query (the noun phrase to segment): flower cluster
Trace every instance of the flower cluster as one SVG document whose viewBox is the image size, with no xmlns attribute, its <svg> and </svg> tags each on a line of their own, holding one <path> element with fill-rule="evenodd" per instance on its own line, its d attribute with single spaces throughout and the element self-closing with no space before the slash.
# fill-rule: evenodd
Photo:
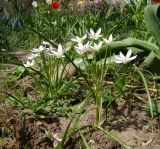
<svg viewBox="0 0 160 149">
<path fill-rule="evenodd" d="M 90 32 L 89 32 L 81 37 L 76 36 L 73 38 L 71 38 L 71 41 L 77 44 L 74 46 L 75 50 L 78 54 L 82 55 L 87 52 L 99 52 L 103 45 L 105 44 L 109 45 L 112 43 L 113 39 L 112 33 L 108 39 L 103 37 L 101 33 L 101 28 L 99 28 L 95 33 L 93 29 L 90 29 Z M 26 65 L 25 63 L 24 66 L 26 67 L 30 67 L 34 64 L 35 58 L 39 56 L 41 52 L 43 52 L 51 56 L 56 56 L 54 57 L 60 58 L 64 57 L 64 52 L 68 50 L 70 48 L 64 49 L 63 50 L 61 43 L 60 45 L 59 43 L 57 48 L 53 47 L 51 43 L 43 41 L 41 45 L 37 48 L 34 48 L 30 51 L 32 52 L 30 56 L 27 59 Z M 125 64 L 133 60 L 138 56 L 136 55 L 131 57 L 132 54 L 132 50 L 130 48 L 129 50 L 126 55 L 126 56 L 122 54 L 122 52 L 121 51 L 119 55 L 114 55 L 114 62 L 119 64 L 120 63 Z"/>
<path fill-rule="evenodd" d="M 75 46 L 76 51 L 78 54 L 82 54 L 86 52 L 99 51 L 104 43 L 109 44 L 111 43 L 113 39 L 112 34 L 108 37 L 110 38 L 108 39 L 103 38 L 103 41 L 99 40 L 102 38 L 101 29 L 100 27 L 95 33 L 94 31 L 91 27 L 90 32 L 88 32 L 88 37 L 87 34 L 85 34 L 85 35 L 81 37 L 76 36 L 70 40 L 72 40 L 72 41 L 77 43 L 79 45 Z M 85 43 L 85 41 L 87 38 L 91 39 Z"/>
<path fill-rule="evenodd" d="M 70 40 L 72 40 L 72 41 L 77 43 L 77 45 L 75 47 L 76 52 L 81 55 L 87 52 L 91 52 L 96 51 L 98 52 L 101 48 L 103 44 L 111 45 L 110 44 L 112 43 L 113 39 L 112 33 L 111 35 L 110 35 L 108 39 L 104 38 L 101 37 L 103 37 L 101 33 L 101 28 L 99 28 L 95 33 L 93 29 L 90 29 L 89 33 L 88 31 L 88 37 L 87 34 L 85 34 L 85 35 L 81 37 L 76 36 Z M 135 59 L 138 56 L 135 56 L 131 57 L 132 53 L 132 51 L 130 48 L 128 52 L 127 53 L 125 57 L 122 53 L 121 51 L 119 55 L 114 55 L 114 62 L 117 63 L 121 63 L 125 64 Z M 91 40 L 84 41 L 88 38 Z"/>
<path fill-rule="evenodd" d="M 12 28 L 21 29 L 23 26 L 23 21 L 20 17 L 14 18 L 9 18 L 5 15 L 4 14 L 1 18 L 3 27 L 6 28 L 10 26 L 14 27 Z"/>
<path fill-rule="evenodd" d="M 39 54 L 42 52 L 43 52 L 48 55 L 57 57 L 58 58 L 64 57 L 64 54 L 65 50 L 63 49 L 61 44 L 58 44 L 58 48 L 53 47 L 49 42 L 47 42 L 43 41 L 41 45 L 37 48 L 33 48 L 31 51 L 31 52 L 30 56 L 27 58 L 27 62 L 23 65 L 26 67 L 30 67 L 33 66 L 35 62 L 35 58 L 41 55 Z"/>
</svg>

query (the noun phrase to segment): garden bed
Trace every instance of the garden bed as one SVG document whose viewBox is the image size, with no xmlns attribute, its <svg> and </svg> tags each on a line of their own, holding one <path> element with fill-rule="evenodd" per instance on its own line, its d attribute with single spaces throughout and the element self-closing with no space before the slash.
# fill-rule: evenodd
<svg viewBox="0 0 160 149">
<path fill-rule="evenodd" d="M 0 11 L 0 15 L 1 19 L 0 24 L 0 148 L 5 149 L 103 149 L 160 149 L 160 137 L 159 133 L 160 121 L 160 71 L 158 67 L 160 63 L 160 11 L 159 0 L 154 0 L 120 1 L 116 0 L 111 2 L 99 0 L 91 1 L 85 0 L 69 1 L 34 1 L 30 0 L 23 3 L 9 1 L 5 1 L 3 5 L 12 7 L 11 12 L 2 5 Z M 30 6 L 29 11 L 24 12 L 27 6 Z"/>
</svg>

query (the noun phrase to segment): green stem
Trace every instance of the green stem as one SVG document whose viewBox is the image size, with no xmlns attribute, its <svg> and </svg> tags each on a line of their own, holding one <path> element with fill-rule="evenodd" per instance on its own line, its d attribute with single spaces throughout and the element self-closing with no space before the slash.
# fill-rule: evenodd
<svg viewBox="0 0 160 149">
<path fill-rule="evenodd" d="M 102 101 L 101 90 L 99 82 L 97 81 L 95 85 L 96 86 L 95 91 L 96 98 L 95 96 L 96 104 L 96 120 L 95 118 L 96 124 L 95 122 L 96 126 L 96 127 L 101 125 L 101 123 L 102 117 L 101 119 L 102 113 Z"/>
<path fill-rule="evenodd" d="M 51 77 L 50 72 L 51 67 L 50 69 L 49 65 L 47 65 L 44 53 L 42 51 L 41 56 L 41 57 L 43 61 L 44 68 L 48 82 L 49 87 L 49 91 L 51 99 L 53 99 L 53 94 L 54 96 L 53 90 Z"/>
<path fill-rule="evenodd" d="M 87 142 L 85 137 L 84 136 L 81 129 L 80 131 L 79 129 L 79 133 L 81 137 L 86 149 L 90 149 L 90 148 Z"/>
<path fill-rule="evenodd" d="M 151 117 L 153 118 L 154 117 L 153 112 L 153 104 L 154 104 L 149 92 L 149 90 L 145 79 L 143 74 L 138 68 L 135 64 L 134 66 L 135 68 L 140 75 L 144 84 L 145 88 L 148 98 L 149 105 L 150 109 Z"/>
</svg>

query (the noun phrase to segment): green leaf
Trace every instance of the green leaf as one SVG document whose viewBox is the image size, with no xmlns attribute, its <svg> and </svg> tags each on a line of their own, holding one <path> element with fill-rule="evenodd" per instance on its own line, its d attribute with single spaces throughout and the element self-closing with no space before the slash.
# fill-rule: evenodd
<svg viewBox="0 0 160 149">
<path fill-rule="evenodd" d="M 154 117 L 160 114 L 160 101 L 156 101 L 155 103 L 154 101 L 153 108 L 153 115 Z M 148 103 L 146 107 L 145 107 L 147 112 L 151 111 L 150 110 L 150 107 Z"/>
<path fill-rule="evenodd" d="M 160 24 L 159 26 L 160 19 L 159 21 L 160 15 L 160 5 L 149 5 L 145 8 L 144 13 L 144 14 L 146 18 L 148 24 L 152 33 L 156 39 L 158 44 L 160 45 Z"/>
<path fill-rule="evenodd" d="M 157 55 L 152 51 L 149 55 L 144 61 L 141 65 L 142 67 L 143 65 L 143 69 L 144 67 L 146 71 L 147 69 L 150 73 L 151 71 L 151 74 L 155 74 L 160 75 L 160 69 L 156 69 L 158 68 L 156 67 L 160 65 L 160 59 L 156 57 L 158 57 L 158 55 Z"/>
<path fill-rule="evenodd" d="M 8 72 L 4 75 L 8 78 L 11 78 L 13 80 L 18 80 L 22 75 L 25 71 L 25 68 L 21 66 L 19 66 L 17 67 L 10 72 Z"/>
<path fill-rule="evenodd" d="M 75 65 L 79 68 L 83 70 L 86 68 L 86 64 L 87 64 L 89 63 L 81 58 L 78 58 L 73 61 Z"/>
<path fill-rule="evenodd" d="M 119 90 L 120 92 L 124 92 L 126 88 L 126 86 L 128 83 L 128 79 L 126 77 L 122 76 L 119 76 L 115 78 L 114 81 L 113 81 L 116 86 Z"/>
<path fill-rule="evenodd" d="M 143 74 L 135 64 L 134 67 L 137 72 L 138 72 L 141 77 L 146 91 L 148 99 L 148 103 L 149 105 L 151 117 L 153 118 L 154 114 L 153 116 L 153 108 L 154 102 L 151 97 L 148 87 L 147 82 Z"/>
<path fill-rule="evenodd" d="M 150 64 L 154 61 L 155 57 L 155 53 L 153 51 L 151 52 L 150 53 L 143 62 L 142 65 L 148 67 L 149 67 Z"/>
</svg>

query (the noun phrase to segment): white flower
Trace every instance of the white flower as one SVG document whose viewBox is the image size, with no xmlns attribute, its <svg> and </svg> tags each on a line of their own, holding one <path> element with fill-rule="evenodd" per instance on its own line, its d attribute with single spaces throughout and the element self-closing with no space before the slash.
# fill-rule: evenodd
<svg viewBox="0 0 160 149">
<path fill-rule="evenodd" d="M 31 51 L 34 53 L 40 53 L 41 52 L 46 48 L 42 45 L 40 45 L 39 48 L 33 48 Z"/>
<path fill-rule="evenodd" d="M 58 44 L 58 47 L 57 52 L 55 48 L 50 49 L 50 53 L 47 54 L 55 56 L 58 58 L 64 57 L 64 52 L 61 44 Z"/>
<path fill-rule="evenodd" d="M 94 46 L 90 46 L 91 48 L 97 51 L 100 50 L 101 46 L 102 48 L 102 42 L 101 40 L 98 44 L 94 43 Z"/>
<path fill-rule="evenodd" d="M 46 52 L 48 52 L 53 49 L 55 50 L 55 49 L 50 42 L 43 41 L 42 44 L 42 45 L 44 48 Z M 51 40 L 49 41 L 53 42 L 55 41 Z"/>
<path fill-rule="evenodd" d="M 43 40 L 42 45 L 48 46 L 52 45 L 48 42 L 44 41 Z"/>
<path fill-rule="evenodd" d="M 119 53 L 121 54 L 117 55 L 114 56 L 116 64 L 117 63 L 121 63 L 125 64 L 133 60 L 138 56 L 136 55 L 131 57 L 132 51 L 130 48 L 126 55 L 125 57 L 121 52 Z"/>
<path fill-rule="evenodd" d="M 89 35 L 90 37 L 91 38 L 95 40 L 99 39 L 102 35 L 100 35 L 101 31 L 101 28 L 98 29 L 96 33 L 94 32 L 92 28 L 91 27 Z"/>
<path fill-rule="evenodd" d="M 47 46 L 52 46 L 52 44 L 50 42 L 54 42 L 56 40 L 49 40 L 51 41 L 49 42 L 43 41 L 42 40 L 42 45 Z"/>
<path fill-rule="evenodd" d="M 34 65 L 34 59 L 27 59 L 27 62 L 23 65 L 27 68 L 28 67 L 30 67 Z"/>
<path fill-rule="evenodd" d="M 32 4 L 32 5 L 35 9 L 38 5 L 37 1 L 33 1 Z"/>
<path fill-rule="evenodd" d="M 39 54 L 37 53 L 31 53 L 31 55 L 27 58 L 29 59 L 33 59 L 39 56 Z"/>
<path fill-rule="evenodd" d="M 83 45 L 82 43 L 78 43 L 78 47 L 75 47 L 78 54 L 82 54 L 88 51 L 91 51 L 90 44 L 88 41 L 87 44 Z"/>
<path fill-rule="evenodd" d="M 77 36 L 76 37 L 71 39 L 74 43 L 75 42 L 82 43 L 87 37 L 86 33 L 82 38 L 81 38 Z"/>
<path fill-rule="evenodd" d="M 52 4 L 52 0 L 46 0 L 47 5 L 48 4 Z"/>
<path fill-rule="evenodd" d="M 113 40 L 113 38 L 112 34 L 111 34 L 108 39 L 103 38 L 104 42 L 108 44 L 110 44 Z"/>
</svg>

